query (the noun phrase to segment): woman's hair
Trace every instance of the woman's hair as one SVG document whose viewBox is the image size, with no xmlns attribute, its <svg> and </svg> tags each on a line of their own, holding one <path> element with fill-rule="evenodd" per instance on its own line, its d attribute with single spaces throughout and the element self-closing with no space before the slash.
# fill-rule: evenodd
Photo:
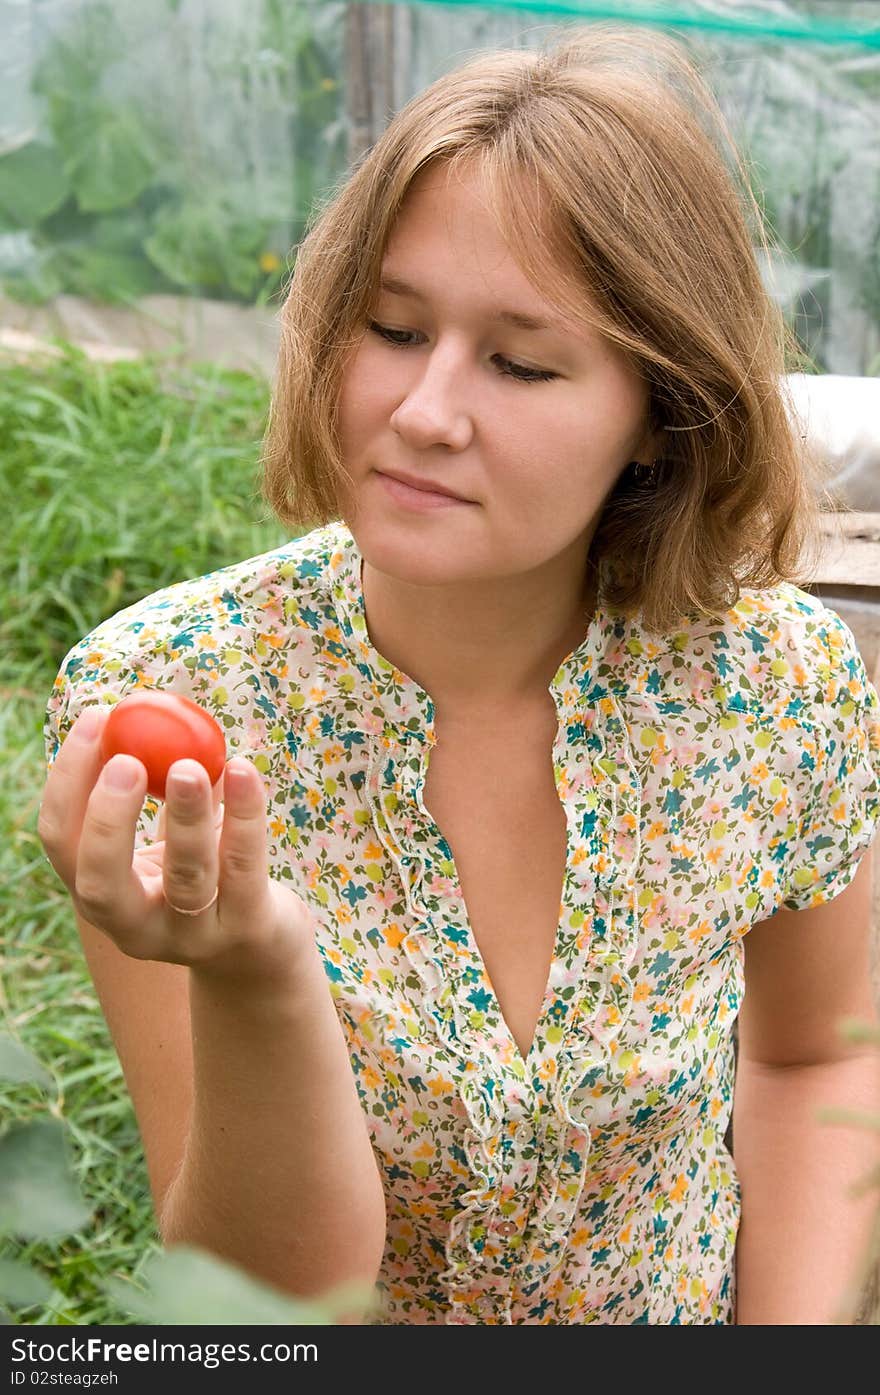
<svg viewBox="0 0 880 1395">
<path fill-rule="evenodd" d="M 693 611 L 717 619 L 740 598 L 740 586 L 809 585 L 820 540 L 822 499 L 841 505 L 823 486 L 819 457 L 802 441 L 787 403 L 784 373 L 811 368 L 761 279 L 754 245 L 771 254 L 762 214 L 720 108 L 683 45 L 666 35 L 594 23 L 564 30 L 550 50 L 486 52 L 440 78 L 411 100 L 309 219 L 283 307 L 277 377 L 262 455 L 262 496 L 287 528 L 301 531 L 340 518 L 340 491 L 353 483 L 339 449 L 336 418 L 342 371 L 374 311 L 381 263 L 397 214 L 416 175 L 431 166 L 482 172 L 492 213 L 525 275 L 557 309 L 613 340 L 650 387 L 649 426 L 666 430 L 660 462 L 646 481 L 627 467 L 606 499 L 588 553 L 604 602 L 661 634 Z"/>
</svg>

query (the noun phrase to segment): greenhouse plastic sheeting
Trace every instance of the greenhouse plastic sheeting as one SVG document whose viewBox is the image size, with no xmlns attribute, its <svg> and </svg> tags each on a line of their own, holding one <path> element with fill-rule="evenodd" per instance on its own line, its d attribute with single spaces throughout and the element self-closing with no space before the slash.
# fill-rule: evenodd
<svg viewBox="0 0 880 1395">
<path fill-rule="evenodd" d="M 694 52 L 752 169 L 777 248 L 762 274 L 821 374 L 880 376 L 880 7 L 872 0 L 626 0 L 549 5 L 450 3 L 380 5 L 293 0 L 0 0 L 0 292 L 6 305 L 46 306 L 60 296 L 138 307 L 148 297 L 190 296 L 261 308 L 270 315 L 313 204 L 379 136 L 392 114 L 438 76 L 481 50 L 540 47 L 557 29 L 598 20 L 653 26 L 674 34 Z"/>
</svg>

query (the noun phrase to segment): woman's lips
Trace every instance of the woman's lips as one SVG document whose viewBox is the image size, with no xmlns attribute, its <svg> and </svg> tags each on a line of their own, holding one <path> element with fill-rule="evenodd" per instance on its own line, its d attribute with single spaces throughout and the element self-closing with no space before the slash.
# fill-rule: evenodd
<svg viewBox="0 0 880 1395">
<path fill-rule="evenodd" d="M 462 499 L 428 490 L 417 489 L 378 471 L 377 475 L 392 500 L 404 507 L 417 511 L 428 511 L 440 508 L 471 505 L 472 501 Z"/>
</svg>

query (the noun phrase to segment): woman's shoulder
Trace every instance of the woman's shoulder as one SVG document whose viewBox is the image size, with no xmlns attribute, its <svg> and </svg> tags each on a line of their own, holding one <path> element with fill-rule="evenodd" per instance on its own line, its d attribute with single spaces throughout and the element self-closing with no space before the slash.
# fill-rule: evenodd
<svg viewBox="0 0 880 1395">
<path fill-rule="evenodd" d="M 654 655 L 654 661 L 678 695 L 685 686 L 694 697 L 702 697 L 728 708 L 746 708 L 797 717 L 805 709 L 846 701 L 872 707 L 877 699 L 852 631 L 843 618 L 819 597 L 788 581 L 766 588 L 743 587 L 735 604 L 719 618 L 689 615 L 677 629 L 660 637 L 642 636 L 641 647 Z"/>
<path fill-rule="evenodd" d="M 71 648 L 64 664 L 70 673 L 80 667 L 97 648 L 113 647 L 133 653 L 155 647 L 163 650 L 170 644 L 183 651 L 200 648 L 199 636 L 216 636 L 251 644 L 264 642 L 281 627 L 287 627 L 293 612 L 309 617 L 309 601 L 319 599 L 329 562 L 336 545 L 336 531 L 329 525 L 296 538 L 273 549 L 193 578 L 178 581 L 148 594 L 103 620 Z"/>
<path fill-rule="evenodd" d="M 299 652 L 315 653 L 314 635 L 323 633 L 331 621 L 327 585 L 330 563 L 340 544 L 340 524 L 331 524 L 305 534 L 268 551 L 156 590 L 104 619 L 71 647 L 60 665 L 49 700 L 47 723 L 47 756 L 84 707 L 94 702 L 114 702 L 138 686 L 160 686 L 190 696 L 203 703 L 226 705 L 232 689 L 246 696 L 251 675 L 257 670 L 272 685 L 272 670 L 296 663 Z M 255 692 L 266 685 L 250 683 Z"/>
<path fill-rule="evenodd" d="M 745 590 L 735 611 L 742 623 L 737 630 L 742 652 L 753 670 L 773 684 L 774 695 L 797 699 L 814 706 L 835 706 L 851 702 L 858 706 L 873 706 L 877 699 L 852 628 L 830 604 L 792 583 L 785 581 L 767 590 Z"/>
</svg>

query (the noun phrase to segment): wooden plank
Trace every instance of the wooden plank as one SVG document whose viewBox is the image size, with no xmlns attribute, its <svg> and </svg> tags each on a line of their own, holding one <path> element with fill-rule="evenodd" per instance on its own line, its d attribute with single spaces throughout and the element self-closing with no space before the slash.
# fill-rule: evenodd
<svg viewBox="0 0 880 1395">
<path fill-rule="evenodd" d="M 827 512 L 822 515 L 822 531 L 830 533 L 842 532 L 845 536 L 880 540 L 880 513 L 873 512 L 853 511 L 839 513 Z"/>
<path fill-rule="evenodd" d="M 354 165 L 371 144 L 370 97 L 370 82 L 366 26 L 367 16 L 366 8 L 361 3 L 350 3 L 346 7 L 345 18 L 346 115 L 348 126 L 348 139 L 347 154 L 349 166 Z"/>
<path fill-rule="evenodd" d="M 871 587 L 880 587 L 880 513 L 855 512 L 849 513 L 830 513 L 823 515 L 821 526 L 822 544 L 814 580 L 816 584 L 838 584 Z"/>
<path fill-rule="evenodd" d="M 397 109 L 395 85 L 400 83 L 398 54 L 400 26 L 397 13 L 402 8 L 396 5 L 365 3 L 361 0 L 350 0 L 345 9 L 344 22 L 345 26 L 346 116 L 348 127 L 347 163 L 352 167 L 368 152 L 383 133 Z"/>
<path fill-rule="evenodd" d="M 845 546 L 839 542 L 830 542 L 819 558 L 813 581 L 817 584 L 838 584 L 868 587 L 880 587 L 880 542 L 870 542 L 859 540 L 851 540 Z"/>
</svg>

